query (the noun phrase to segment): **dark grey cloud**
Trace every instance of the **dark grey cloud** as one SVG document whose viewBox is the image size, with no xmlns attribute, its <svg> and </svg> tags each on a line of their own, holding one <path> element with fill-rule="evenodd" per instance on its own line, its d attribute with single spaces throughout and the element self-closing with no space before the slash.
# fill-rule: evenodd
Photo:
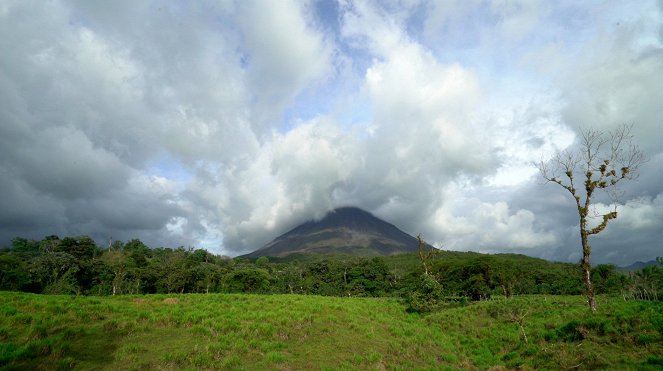
<svg viewBox="0 0 663 371">
<path fill-rule="evenodd" d="M 624 211 L 595 243 L 595 260 L 617 262 L 652 258 L 660 246 L 661 161 L 660 132 L 662 74 L 660 4 L 612 5 L 597 9 L 573 3 L 527 2 L 514 7 L 499 3 L 489 8 L 461 4 L 395 3 L 387 6 L 375 1 L 342 2 L 326 15 L 319 3 L 246 1 L 185 3 L 162 2 L 12 1 L 0 4 L 0 50 L 10 51 L 0 57 L 0 244 L 18 235 L 37 238 L 50 234 L 88 234 L 99 240 L 139 238 L 154 246 L 196 245 L 227 255 L 250 251 L 307 219 L 318 218 L 336 206 L 360 206 L 412 233 L 422 233 L 431 242 L 451 249 L 520 252 L 557 260 L 574 261 L 579 257 L 576 215 L 570 197 L 554 186 L 541 184 L 531 164 L 573 144 L 578 128 L 590 126 L 608 130 L 624 122 L 634 123 L 635 139 L 652 158 L 637 181 L 624 187 Z M 468 34 L 465 19 L 477 26 Z"/>
</svg>

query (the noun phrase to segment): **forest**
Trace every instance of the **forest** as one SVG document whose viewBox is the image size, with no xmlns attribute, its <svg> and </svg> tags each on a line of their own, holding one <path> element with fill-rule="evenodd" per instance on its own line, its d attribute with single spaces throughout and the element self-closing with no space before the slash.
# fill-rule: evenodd
<svg viewBox="0 0 663 371">
<path fill-rule="evenodd" d="M 599 304 L 597 311 L 588 311 L 579 264 L 551 262 L 522 255 L 442 251 L 376 257 L 293 255 L 283 258 L 230 258 L 191 248 L 151 248 L 136 239 L 101 248 L 90 237 L 47 237 L 38 241 L 18 237 L 0 251 L 0 291 L 0 366 L 9 369 L 104 369 L 112 370 L 137 369 L 459 369 L 660 369 L 663 329 L 663 268 L 652 265 L 633 272 L 622 272 L 612 265 L 596 265 L 592 271 Z"/>
<path fill-rule="evenodd" d="M 413 254 L 374 257 L 293 255 L 286 258 L 230 258 L 212 254 L 205 250 L 190 248 L 150 248 L 136 238 L 126 242 L 115 241 L 108 247 L 101 248 L 88 236 L 68 237 L 48 236 L 38 241 L 18 237 L 0 251 L 0 290 L 50 294 L 105 295 L 171 293 L 250 293 L 273 294 L 281 293 L 352 297 L 401 297 L 409 300 L 413 309 L 426 312 L 442 302 L 483 300 L 495 295 L 506 296 L 530 294 L 575 295 L 583 293 L 579 264 L 552 262 L 515 254 L 500 254 L 492 255 L 467 252 L 440 251 L 426 264 L 427 275 L 419 255 Z M 615 265 L 599 264 L 592 269 L 592 278 L 597 294 L 621 295 L 625 299 L 661 300 L 663 296 L 663 269 L 660 265 L 646 267 L 634 272 L 620 272 Z"/>
</svg>

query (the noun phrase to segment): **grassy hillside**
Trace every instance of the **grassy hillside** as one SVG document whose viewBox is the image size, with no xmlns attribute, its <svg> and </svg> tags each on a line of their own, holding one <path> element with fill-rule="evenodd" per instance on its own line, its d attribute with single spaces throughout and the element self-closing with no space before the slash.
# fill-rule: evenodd
<svg viewBox="0 0 663 371">
<path fill-rule="evenodd" d="M 291 295 L 200 294 L 99 297 L 53 296 L 0 292 L 0 367 L 10 369 L 125 369 L 129 368 L 196 369 L 348 369 L 477 368 L 528 366 L 534 368 L 659 368 L 663 366 L 663 302 L 624 302 L 621 298 L 599 297 L 599 312 L 591 315 L 581 297 L 532 296 L 493 300 L 450 309 L 426 316 L 407 313 L 399 300 L 386 298 L 347 298 Z"/>
</svg>

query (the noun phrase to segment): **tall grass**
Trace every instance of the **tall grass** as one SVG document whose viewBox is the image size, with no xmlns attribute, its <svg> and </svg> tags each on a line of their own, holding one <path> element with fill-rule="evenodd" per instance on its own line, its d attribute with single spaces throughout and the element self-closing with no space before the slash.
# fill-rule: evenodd
<svg viewBox="0 0 663 371">
<path fill-rule="evenodd" d="M 380 298 L 346 298 L 288 295 L 195 294 L 103 297 L 47 296 L 0 292 L 0 367 L 11 369 L 286 369 L 399 369 L 516 368 L 521 367 L 555 369 L 566 368 L 660 368 L 663 361 L 663 303 L 624 301 L 618 298 L 601 297 L 598 314 L 590 313 L 581 297 L 534 296 L 492 300 L 444 310 L 426 316 L 406 312 L 405 305 L 396 299 Z"/>
</svg>

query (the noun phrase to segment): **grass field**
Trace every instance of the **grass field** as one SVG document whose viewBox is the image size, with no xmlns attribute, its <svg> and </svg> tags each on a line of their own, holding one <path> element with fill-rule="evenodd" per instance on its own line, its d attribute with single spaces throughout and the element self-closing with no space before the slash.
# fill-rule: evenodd
<svg viewBox="0 0 663 371">
<path fill-rule="evenodd" d="M 628 301 L 613 297 L 600 297 L 598 314 L 590 314 L 582 297 L 532 296 L 493 300 L 445 310 L 430 315 L 408 314 L 400 300 L 384 298 L 370 299 L 287 295 L 249 295 L 209 294 L 90 297 L 53 296 L 0 292 L 0 367 L 6 369 L 275 369 L 289 370 L 306 369 L 476 369 L 529 368 L 559 369 L 615 368 L 659 369 L 663 367 L 663 303 Z"/>
</svg>

